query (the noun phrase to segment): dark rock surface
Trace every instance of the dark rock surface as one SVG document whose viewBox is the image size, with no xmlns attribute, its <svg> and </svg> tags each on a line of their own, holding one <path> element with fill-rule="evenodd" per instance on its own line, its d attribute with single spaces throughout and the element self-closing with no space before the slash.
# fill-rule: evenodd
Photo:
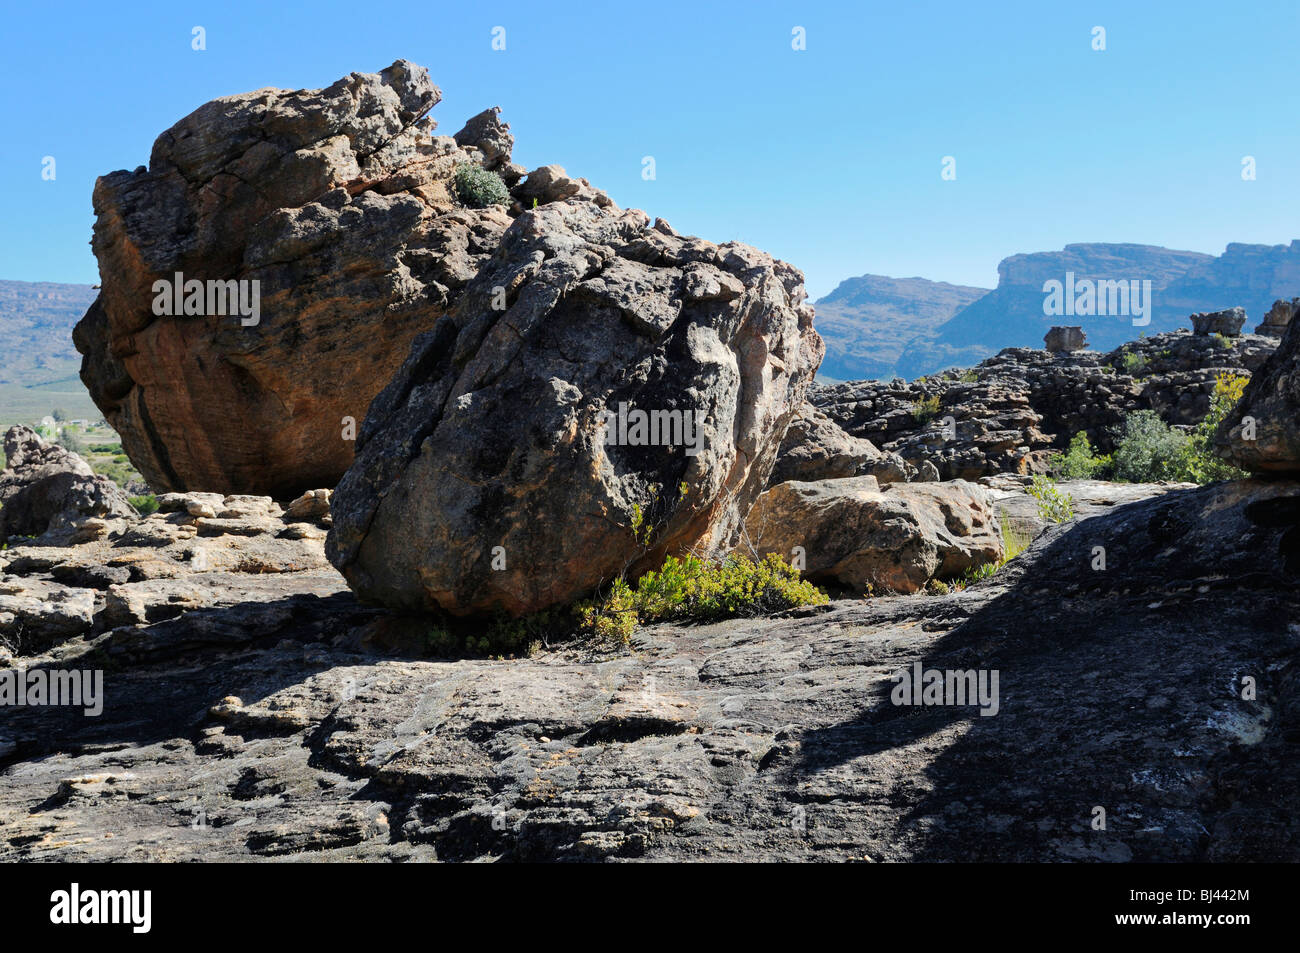
<svg viewBox="0 0 1300 953">
<path fill-rule="evenodd" d="M 27 665 L 105 668 L 105 709 L 97 719 L 66 708 L 9 708 L 0 724 L 0 855 L 5 860 L 486 859 L 1167 861 L 1300 860 L 1300 761 L 1293 752 L 1300 717 L 1300 593 L 1300 483 L 1229 483 L 1114 507 L 1108 514 L 1054 529 L 989 581 L 949 596 L 894 597 L 698 627 L 657 626 L 639 632 L 633 653 L 600 656 L 571 646 L 512 661 L 415 660 L 384 649 L 384 615 L 360 608 L 350 595 L 298 596 L 213 608 L 64 644 Z M 970 706 L 899 707 L 892 703 L 893 675 L 919 662 L 926 668 L 999 671 L 999 711 L 989 718 Z M 1106 569 L 1094 570 L 1096 545 L 1106 549 Z M 1256 680 L 1256 698 L 1241 697 L 1246 677 Z M 1092 828 L 1097 808 L 1105 810 L 1106 830 Z"/>
<path fill-rule="evenodd" d="M 1050 352 L 1070 352 L 1082 350 L 1087 346 L 1086 335 L 1080 326 L 1054 326 L 1048 330 L 1044 337 L 1044 348 Z"/>
</svg>

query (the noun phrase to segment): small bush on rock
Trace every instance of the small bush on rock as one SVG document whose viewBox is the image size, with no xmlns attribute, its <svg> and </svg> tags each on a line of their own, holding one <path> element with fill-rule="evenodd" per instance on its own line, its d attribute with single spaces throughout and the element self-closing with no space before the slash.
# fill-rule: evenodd
<svg viewBox="0 0 1300 953">
<path fill-rule="evenodd" d="M 913 405 L 912 412 L 914 418 L 918 423 L 923 423 L 933 418 L 939 412 L 940 406 L 940 398 L 936 395 L 925 397 Z"/>
<path fill-rule="evenodd" d="M 504 181 L 495 173 L 470 163 L 461 163 L 455 170 L 453 184 L 458 198 L 467 205 L 473 208 L 485 208 L 491 205 L 509 206 L 510 197 Z"/>
<path fill-rule="evenodd" d="M 826 603 L 828 596 L 815 586 L 801 579 L 798 572 L 776 553 L 756 561 L 735 553 L 721 560 L 706 560 L 690 555 L 681 558 L 669 557 L 660 570 L 646 573 L 633 586 L 619 579 L 603 599 L 590 601 L 579 608 L 581 628 L 603 638 L 626 639 L 638 624 L 671 620 L 704 622 L 739 616 L 755 616 L 800 606 Z"/>
<path fill-rule="evenodd" d="M 1071 496 L 1059 490 L 1052 479 L 1042 474 L 1033 476 L 1033 481 L 1027 492 L 1036 500 L 1039 518 L 1049 523 L 1059 523 L 1069 519 L 1074 515 L 1074 502 Z"/>
</svg>

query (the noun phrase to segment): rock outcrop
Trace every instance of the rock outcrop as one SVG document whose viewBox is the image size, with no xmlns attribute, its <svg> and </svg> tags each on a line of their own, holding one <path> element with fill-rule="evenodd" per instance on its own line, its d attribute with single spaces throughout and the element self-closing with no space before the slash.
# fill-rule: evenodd
<svg viewBox="0 0 1300 953">
<path fill-rule="evenodd" d="M 1050 352 L 1071 352 L 1086 349 L 1086 335 L 1081 326 L 1054 326 L 1044 335 L 1044 348 Z"/>
<path fill-rule="evenodd" d="M 1215 437 L 1216 452 L 1238 467 L 1256 474 L 1300 474 L 1300 325 L 1292 321 L 1287 327 L 1277 349 L 1251 379 L 1237 405 L 1221 425 Z"/>
<path fill-rule="evenodd" d="M 999 561 L 1004 554 L 998 519 L 984 490 L 964 481 L 881 486 L 870 476 L 807 482 L 792 481 L 773 487 L 760 496 L 746 520 L 747 538 L 760 554 L 775 553 L 804 566 L 806 578 L 855 593 L 914 593 L 932 579 L 952 579 L 975 567 Z"/>
<path fill-rule="evenodd" d="M 1281 337 L 1292 320 L 1297 310 L 1300 310 L 1300 298 L 1291 298 L 1290 300 L 1282 299 L 1277 300 L 1265 315 L 1263 321 L 1255 328 L 1255 333 L 1275 337 Z"/>
<path fill-rule="evenodd" d="M 305 495 L 286 511 L 267 497 L 195 493 L 162 495 L 157 512 L 143 519 L 133 511 L 80 518 L 35 539 L 15 543 L 0 554 L 0 643 L 21 655 L 31 655 L 71 639 L 92 639 L 110 630 L 135 627 L 140 638 L 152 638 L 143 631 L 151 625 L 199 608 L 234 607 L 251 602 L 279 602 L 297 595 L 325 596 L 346 591 L 344 582 L 324 559 L 324 539 L 329 525 L 328 490 Z M 237 612 L 223 617 L 226 627 L 240 625 Z"/>
<path fill-rule="evenodd" d="M 0 474 L 0 543 L 12 536 L 40 536 L 48 531 L 68 528 L 77 521 L 89 518 L 132 516 L 137 513 L 120 489 L 106 477 L 96 475 L 88 464 L 76 454 L 57 444 L 49 444 L 30 428 L 19 425 L 10 428 L 3 437 L 7 466 Z"/>
<path fill-rule="evenodd" d="M 790 480 L 811 481 L 869 475 L 875 477 L 880 483 L 905 482 L 916 477 L 916 470 L 896 455 L 882 452 L 867 440 L 847 434 L 822 411 L 810 404 L 805 403 L 787 430 L 768 484 L 775 485 Z"/>
<path fill-rule="evenodd" d="M 491 253 L 510 219 L 505 207 L 466 208 L 450 185 L 457 165 L 473 163 L 497 170 L 509 184 L 523 172 L 508 160 L 513 140 L 493 109 L 476 117 L 455 138 L 435 135 L 426 114 L 442 97 L 424 69 L 401 59 L 378 74 L 352 73 L 324 90 L 263 90 L 211 101 L 159 136 L 148 166 L 103 176 L 96 183 L 94 245 L 103 290 L 73 334 L 83 356 L 82 378 L 138 468 L 154 489 L 266 494 L 285 500 L 311 488 L 333 485 L 352 460 L 355 425 L 404 359 L 415 334 L 432 326 Z"/>
<path fill-rule="evenodd" d="M 1246 319 L 1246 309 L 1239 307 L 1211 312 L 1194 313 L 1190 317 L 1194 334 L 1199 335 L 1218 334 L 1227 337 L 1235 337 L 1239 335 Z"/>
<path fill-rule="evenodd" d="M 657 567 L 667 553 L 727 547 L 768 478 L 787 427 L 801 405 L 822 353 L 799 271 L 745 245 L 680 236 L 661 220 L 651 229 L 641 211 L 622 211 L 578 179 L 579 192 L 522 213 L 504 234 L 499 251 L 466 290 L 449 316 L 417 340 L 405 365 L 373 403 L 358 440 L 357 458 L 335 491 L 328 554 L 362 598 L 405 609 L 442 609 L 457 615 L 492 612 L 523 613 L 570 601 L 620 573 Z"/>
<path fill-rule="evenodd" d="M 1226 338 L 1195 335 L 1186 329 L 1132 341 L 1109 353 L 1082 351 L 1054 354 L 1043 349 L 1009 348 L 966 372 L 954 371 L 914 381 L 865 381 L 813 387 L 809 399 L 845 430 L 919 468 L 932 462 L 943 479 L 976 479 L 1001 473 L 1044 472 L 1052 452 L 1064 450 L 1074 434 L 1084 430 L 1099 452 L 1109 452 L 1128 414 L 1150 409 L 1174 426 L 1194 425 L 1208 412 L 1217 376 L 1225 374 L 1248 376 L 1261 367 L 1278 345 L 1276 338 L 1254 335 Z"/>
</svg>

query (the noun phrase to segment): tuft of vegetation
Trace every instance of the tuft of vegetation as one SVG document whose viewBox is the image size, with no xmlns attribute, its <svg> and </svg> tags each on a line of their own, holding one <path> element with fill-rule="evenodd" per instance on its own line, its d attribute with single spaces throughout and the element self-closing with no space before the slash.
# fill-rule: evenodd
<svg viewBox="0 0 1300 953">
<path fill-rule="evenodd" d="M 1231 349 L 1234 345 L 1234 340 L 1216 331 L 1212 336 L 1217 346 L 1222 349 Z"/>
<path fill-rule="evenodd" d="M 1135 351 L 1131 351 L 1124 354 L 1121 359 L 1122 367 L 1125 373 L 1135 377 L 1140 376 L 1147 368 L 1148 363 L 1145 356 Z"/>
<path fill-rule="evenodd" d="M 159 505 L 157 498 L 154 494 L 148 494 L 146 495 L 127 497 L 130 504 L 143 516 L 147 516 L 158 511 Z"/>
<path fill-rule="evenodd" d="M 958 579 L 948 583 L 935 579 L 930 581 L 926 587 L 928 592 L 935 595 L 941 595 L 956 591 L 962 591 L 970 585 L 990 577 L 1020 555 L 1029 547 L 1031 539 L 1011 528 L 1004 512 L 1001 517 L 1000 530 L 1004 552 L 1003 556 L 1000 560 L 979 565 L 966 570 Z"/>
<path fill-rule="evenodd" d="M 1059 479 L 1101 479 L 1109 472 L 1113 462 L 1111 455 L 1096 455 L 1085 430 L 1073 435 L 1066 453 L 1054 453 L 1049 460 L 1054 476 Z"/>
<path fill-rule="evenodd" d="M 619 578 L 603 598 L 585 603 L 578 608 L 581 629 L 602 638 L 626 641 L 638 624 L 669 620 L 705 622 L 734 617 L 762 615 L 804 605 L 816 605 L 828 602 L 828 596 L 814 585 L 801 579 L 798 571 L 776 553 L 757 561 L 735 552 L 722 560 L 707 560 L 691 555 L 667 558 L 660 570 L 647 572 L 632 585 Z"/>
<path fill-rule="evenodd" d="M 940 407 L 940 399 L 936 394 L 922 398 L 912 406 L 912 414 L 917 423 L 924 423 L 930 420 L 938 414 Z"/>
<path fill-rule="evenodd" d="M 462 163 L 456 167 L 453 179 L 453 186 L 460 201 L 473 208 L 485 208 L 491 205 L 509 206 L 510 196 L 504 181 L 496 173 L 471 163 Z"/>
<path fill-rule="evenodd" d="M 1036 501 L 1039 518 L 1050 523 L 1058 523 L 1066 521 L 1074 515 L 1075 505 L 1072 497 L 1062 492 L 1051 478 L 1042 474 L 1036 474 L 1027 492 Z"/>
</svg>

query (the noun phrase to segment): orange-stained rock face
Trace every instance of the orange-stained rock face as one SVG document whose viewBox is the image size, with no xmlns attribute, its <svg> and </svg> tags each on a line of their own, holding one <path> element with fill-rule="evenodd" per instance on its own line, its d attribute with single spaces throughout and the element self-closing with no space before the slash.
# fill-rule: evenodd
<svg viewBox="0 0 1300 953">
<path fill-rule="evenodd" d="M 509 184 L 523 173 L 508 160 L 513 140 L 492 109 L 474 118 L 457 137 L 434 136 L 426 115 L 441 97 L 423 68 L 401 61 L 378 74 L 351 74 L 325 90 L 264 90 L 209 102 L 158 138 L 147 170 L 111 173 L 96 182 L 94 248 L 100 267 L 102 292 L 73 333 L 83 359 L 82 377 L 137 467 L 155 489 L 268 494 L 287 499 L 308 488 L 333 485 L 352 461 L 354 433 L 373 398 L 404 360 L 416 334 L 433 326 L 494 248 L 511 219 L 504 207 L 468 208 L 453 197 L 450 181 L 457 166 L 469 162 L 497 170 Z M 155 282 L 174 282 L 177 272 L 188 282 L 240 282 L 250 307 L 240 313 L 157 314 Z"/>
</svg>

